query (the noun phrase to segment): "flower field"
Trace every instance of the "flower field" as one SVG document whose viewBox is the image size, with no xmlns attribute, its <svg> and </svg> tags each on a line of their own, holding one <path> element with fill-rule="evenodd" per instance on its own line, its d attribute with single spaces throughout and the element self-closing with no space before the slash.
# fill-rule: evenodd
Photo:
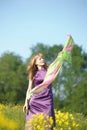
<svg viewBox="0 0 87 130">
<path fill-rule="evenodd" d="M 25 115 L 22 111 L 22 106 L 18 105 L 16 106 L 6 105 L 0 104 L 0 130 L 24 130 L 25 128 Z M 55 109 L 56 125 L 53 129 L 54 130 L 87 130 L 87 119 L 83 114 L 79 113 L 74 113 L 64 112 L 56 110 Z M 30 125 L 32 127 L 30 128 L 28 129 L 30 130 L 47 130 L 52 127 L 53 121 L 51 117 L 47 117 L 46 115 L 42 114 L 36 114 L 38 115 L 34 115 L 30 122 L 28 122 L 27 121 L 26 126 Z"/>
</svg>

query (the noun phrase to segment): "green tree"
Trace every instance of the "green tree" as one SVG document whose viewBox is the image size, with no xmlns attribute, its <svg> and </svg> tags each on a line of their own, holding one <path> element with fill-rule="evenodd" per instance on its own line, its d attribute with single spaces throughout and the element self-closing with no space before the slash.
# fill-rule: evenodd
<svg viewBox="0 0 87 130">
<path fill-rule="evenodd" d="M 86 99 L 87 91 L 86 87 L 87 85 L 87 59 L 86 61 L 87 57 L 87 54 L 83 52 L 82 48 L 77 46 L 78 45 L 75 45 L 73 50 L 72 57 L 72 63 L 68 69 L 66 68 L 64 68 L 63 74 L 65 78 L 64 77 L 63 83 L 64 81 L 64 90 L 63 90 L 65 95 L 65 99 L 63 101 L 63 106 L 66 110 L 69 109 L 67 110 L 72 110 L 78 112 L 84 112 L 82 113 L 87 114 L 87 109 L 86 111 L 87 103 L 87 97 Z"/>
<path fill-rule="evenodd" d="M 25 98 L 23 98 L 25 94 L 25 90 L 27 85 L 26 77 L 25 68 L 26 68 L 25 63 L 24 64 L 20 56 L 16 55 L 13 53 L 6 52 L 8 53 L 4 53 L 2 56 L 1 58 L 0 56 L 0 102 L 4 102 L 7 103 L 5 102 L 9 103 L 7 102 L 11 103 L 9 102 L 13 103 L 17 103 L 22 101 L 23 103 L 23 99 Z"/>
</svg>

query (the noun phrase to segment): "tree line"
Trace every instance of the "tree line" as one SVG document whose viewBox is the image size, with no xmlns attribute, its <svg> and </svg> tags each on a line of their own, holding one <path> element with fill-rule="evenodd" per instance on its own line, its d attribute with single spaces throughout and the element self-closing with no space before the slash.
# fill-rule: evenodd
<svg viewBox="0 0 87 130">
<path fill-rule="evenodd" d="M 85 114 L 87 114 L 87 54 L 82 48 L 75 44 L 72 53 L 72 63 L 70 64 L 66 62 L 64 63 L 62 68 L 59 74 L 56 79 L 52 84 L 53 88 L 54 100 L 54 104 L 55 108 L 64 110 L 69 111 L 81 112 Z M 30 48 L 31 54 L 26 60 L 27 61 L 23 61 L 22 57 L 21 57 L 13 52 L 5 52 L 1 55 L 0 60 L 0 103 L 22 104 L 24 103 L 26 92 L 28 86 L 28 82 L 26 70 L 29 60 L 32 55 L 40 52 L 43 53 L 45 59 L 48 64 L 52 63 L 52 62 L 56 57 L 63 47 L 62 45 L 56 45 L 56 44 L 52 46 L 46 45 L 42 43 L 38 43 L 38 44 Z"/>
</svg>

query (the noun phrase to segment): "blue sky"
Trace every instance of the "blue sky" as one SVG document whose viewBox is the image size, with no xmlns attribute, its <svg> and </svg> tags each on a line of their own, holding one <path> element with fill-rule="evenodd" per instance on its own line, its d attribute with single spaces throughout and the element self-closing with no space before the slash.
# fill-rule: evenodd
<svg viewBox="0 0 87 130">
<path fill-rule="evenodd" d="M 63 44 L 66 42 L 67 38 L 67 34 L 70 33 L 74 39 L 75 43 L 83 48 L 83 50 L 87 52 L 87 45 L 86 41 L 87 35 L 87 0 L 0 0 L 0 57 L 4 52 L 8 51 L 13 52 L 19 55 L 23 58 L 25 59 L 29 57 L 30 53 L 30 47 L 40 42 L 41 43 L 50 45 L 59 44 Z"/>
</svg>

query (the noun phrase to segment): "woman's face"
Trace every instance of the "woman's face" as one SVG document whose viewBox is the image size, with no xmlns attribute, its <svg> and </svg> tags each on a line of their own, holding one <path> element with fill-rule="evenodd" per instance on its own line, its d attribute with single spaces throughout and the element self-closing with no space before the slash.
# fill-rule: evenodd
<svg viewBox="0 0 87 130">
<path fill-rule="evenodd" d="M 39 56 L 38 56 L 35 63 L 37 66 L 41 66 L 45 65 L 45 61 L 43 57 Z"/>
</svg>

